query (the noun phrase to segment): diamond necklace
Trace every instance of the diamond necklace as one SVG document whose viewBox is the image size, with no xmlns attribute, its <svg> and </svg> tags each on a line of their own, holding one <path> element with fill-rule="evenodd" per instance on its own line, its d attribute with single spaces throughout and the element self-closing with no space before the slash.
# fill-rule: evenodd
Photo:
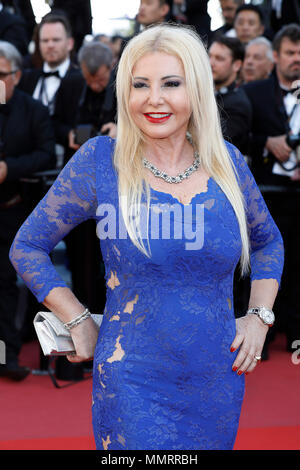
<svg viewBox="0 0 300 470">
<path fill-rule="evenodd" d="M 144 167 L 148 169 L 153 173 L 155 177 L 160 178 L 169 183 L 179 183 L 183 181 L 185 179 L 189 178 L 193 172 L 194 172 L 199 168 L 200 164 L 200 159 L 199 154 L 195 151 L 194 158 L 194 163 L 189 167 L 182 173 L 180 173 L 176 176 L 170 176 L 165 172 L 161 171 L 151 163 L 145 158 L 143 158 L 143 163 Z"/>
</svg>

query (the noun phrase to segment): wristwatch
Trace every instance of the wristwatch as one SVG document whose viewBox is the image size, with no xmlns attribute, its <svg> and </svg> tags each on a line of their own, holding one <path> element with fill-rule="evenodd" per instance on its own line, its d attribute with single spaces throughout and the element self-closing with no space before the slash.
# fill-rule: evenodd
<svg viewBox="0 0 300 470">
<path fill-rule="evenodd" d="M 247 312 L 247 314 L 254 314 L 258 316 L 263 322 L 266 325 L 270 327 L 274 324 L 275 318 L 275 316 L 272 310 L 267 309 L 266 307 L 253 307 L 255 308 L 250 308 Z"/>
</svg>

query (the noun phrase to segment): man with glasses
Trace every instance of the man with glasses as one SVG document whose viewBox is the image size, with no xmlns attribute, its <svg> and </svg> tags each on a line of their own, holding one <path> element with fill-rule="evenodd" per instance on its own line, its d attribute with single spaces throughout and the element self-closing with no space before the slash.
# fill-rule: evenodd
<svg viewBox="0 0 300 470">
<path fill-rule="evenodd" d="M 20 333 L 16 326 L 18 295 L 17 281 L 14 269 L 9 260 L 9 249 L 17 231 L 27 215 L 27 208 L 21 179 L 30 177 L 36 172 L 49 169 L 54 165 L 54 134 L 47 108 L 31 97 L 16 88 L 21 77 L 22 57 L 13 45 L 5 41 L 0 41 L 0 76 L 1 84 L 0 127 L 0 340 L 5 343 L 6 353 L 6 364 L 0 365 L 0 377 L 5 377 L 15 380 L 22 380 L 28 375 L 29 369 L 19 366 L 18 358 L 22 342 Z"/>
</svg>

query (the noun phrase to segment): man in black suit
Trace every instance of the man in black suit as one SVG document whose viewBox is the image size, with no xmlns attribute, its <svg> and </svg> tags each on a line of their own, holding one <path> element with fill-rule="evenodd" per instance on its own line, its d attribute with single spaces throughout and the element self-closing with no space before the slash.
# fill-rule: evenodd
<svg viewBox="0 0 300 470">
<path fill-rule="evenodd" d="M 270 18 L 271 27 L 275 33 L 284 26 L 290 23 L 296 23 L 300 24 L 300 0 L 276 0 L 272 2 L 272 6 Z"/>
<path fill-rule="evenodd" d="M 236 82 L 238 74 L 242 66 L 244 55 L 244 48 L 238 39 L 221 36 L 214 40 L 209 49 L 209 54 L 212 71 L 216 93 L 216 98 L 219 108 L 224 138 L 236 145 L 242 153 L 247 155 L 248 149 L 248 142 L 252 116 L 251 105 L 244 91 L 238 87 Z"/>
<path fill-rule="evenodd" d="M 78 59 L 85 82 L 76 115 L 74 117 L 74 124 L 77 129 L 72 129 L 69 135 L 69 147 L 76 151 L 83 142 L 79 137 L 78 126 L 90 126 L 90 132 L 87 137 L 93 137 L 101 133 L 106 134 L 113 138 L 116 138 L 116 114 L 117 108 L 115 90 L 115 70 L 113 66 L 113 56 L 111 48 L 102 42 L 97 41 L 93 41 L 83 46 L 79 51 L 78 55 Z M 70 94 L 66 91 L 64 98 L 63 106 L 67 106 Z"/>
<path fill-rule="evenodd" d="M 25 22 L 21 16 L 12 13 L 5 8 L 4 7 L 2 2 L 0 2 L 0 40 L 9 42 L 14 45 L 24 57 L 28 52 L 29 39 L 27 31 L 27 26 Z"/>
<path fill-rule="evenodd" d="M 290 24 L 279 31 L 273 40 L 274 58 L 276 67 L 274 73 L 267 79 L 245 85 L 244 89 L 252 104 L 253 114 L 252 136 L 251 140 L 250 151 L 252 162 L 252 170 L 258 183 L 278 189 L 274 192 L 265 192 L 264 195 L 272 215 L 281 231 L 285 244 L 285 264 L 281 287 L 275 306 L 279 315 L 277 326 L 282 328 L 286 332 L 289 349 L 294 340 L 300 340 L 300 304 L 298 294 L 299 289 L 300 241 L 300 193 L 300 178 L 299 163 L 300 141 L 295 146 L 287 141 L 287 135 L 292 134 L 300 136 L 300 114 L 299 91 L 293 91 L 293 86 L 300 82 L 300 26 L 296 24 Z"/>
<path fill-rule="evenodd" d="M 26 94 L 16 88 L 21 75 L 22 58 L 15 47 L 8 42 L 0 41 L 0 79 L 5 85 L 5 96 L 6 104 L 0 104 L 0 122 L 1 136 L 0 145 L 1 151 L 0 160 L 0 339 L 6 344 L 6 365 L 0 366 L 0 375 L 20 381 L 28 375 L 29 370 L 19 366 L 18 360 L 21 344 L 20 334 L 15 325 L 17 309 L 18 294 L 16 274 L 9 260 L 9 249 L 16 233 L 26 216 L 27 210 L 24 200 L 20 178 L 30 177 L 33 173 L 51 168 L 54 164 L 54 134 L 47 108 Z"/>
<path fill-rule="evenodd" d="M 293 165 L 294 156 L 291 148 L 286 141 L 286 135 L 292 131 L 297 134 L 298 112 L 297 93 L 290 92 L 300 77 L 300 26 L 292 23 L 279 31 L 275 37 L 273 43 L 275 66 L 275 71 L 268 79 L 247 84 L 243 87 L 252 104 L 254 114 L 253 119 L 251 151 L 253 158 L 253 170 L 258 181 L 263 184 L 277 184 L 281 186 L 292 186 L 299 184 L 293 180 L 296 176 L 295 172 L 289 170 Z M 290 128 L 295 125 L 295 130 Z"/>
<path fill-rule="evenodd" d="M 58 15 L 50 13 L 43 18 L 39 26 L 39 45 L 44 64 L 42 69 L 25 70 L 21 81 L 19 87 L 47 106 L 52 119 L 55 131 L 56 143 L 62 145 L 65 153 L 68 146 L 68 135 L 73 126 L 74 116 L 77 112 L 77 109 L 84 85 L 84 80 L 78 66 L 72 63 L 71 58 L 74 42 L 70 25 L 67 19 L 64 15 Z M 68 101 L 67 105 L 60 105 L 66 92 L 68 93 Z"/>
<path fill-rule="evenodd" d="M 3 0 L 2 2 L 4 7 L 5 7 L 11 12 L 23 18 L 24 22 L 25 21 L 28 39 L 32 38 L 34 30 L 36 23 L 34 12 L 32 7 L 31 0 Z"/>
</svg>

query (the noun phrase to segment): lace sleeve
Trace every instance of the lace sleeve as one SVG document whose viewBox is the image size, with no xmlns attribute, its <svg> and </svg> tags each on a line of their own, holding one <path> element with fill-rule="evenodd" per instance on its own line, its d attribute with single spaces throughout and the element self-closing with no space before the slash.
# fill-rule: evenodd
<svg viewBox="0 0 300 470">
<path fill-rule="evenodd" d="M 261 193 L 249 168 L 242 154 L 233 145 L 228 145 L 230 153 L 238 173 L 240 186 L 244 196 L 247 220 L 249 232 L 250 244 L 251 280 L 268 279 L 275 279 L 280 284 L 283 267 L 284 257 L 284 250 L 282 237 L 268 209 Z"/>
<path fill-rule="evenodd" d="M 60 240 L 77 225 L 86 220 L 95 217 L 97 204 L 96 191 L 96 175 L 95 152 L 97 143 L 95 138 L 83 145 L 70 160 L 64 168 L 50 189 L 18 231 L 10 250 L 10 259 L 17 272 L 23 279 L 28 288 L 33 292 L 39 302 L 43 301 L 53 287 L 66 287 L 65 283 L 58 274 L 51 261 L 49 255 Z"/>
</svg>

